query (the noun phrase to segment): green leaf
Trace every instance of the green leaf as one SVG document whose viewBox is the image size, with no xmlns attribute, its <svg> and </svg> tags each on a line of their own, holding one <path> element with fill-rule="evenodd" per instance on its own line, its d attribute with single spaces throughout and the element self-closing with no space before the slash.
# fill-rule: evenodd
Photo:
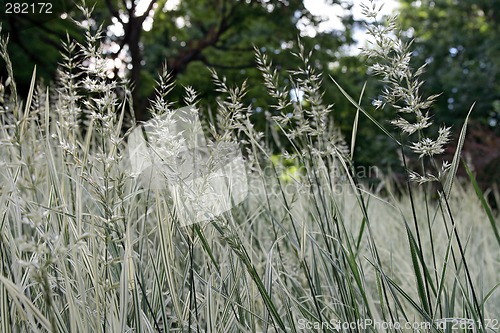
<svg viewBox="0 0 500 333">
<path fill-rule="evenodd" d="M 471 113 L 474 107 L 475 102 L 471 107 L 468 113 L 461 130 L 459 138 L 454 156 L 452 162 L 451 167 L 444 185 L 444 192 L 447 197 L 449 197 L 455 176 L 458 169 L 459 162 L 461 153 L 465 139 L 468 121 Z"/>
<path fill-rule="evenodd" d="M 495 219 L 486 199 L 476 180 L 474 175 L 473 174 L 465 161 L 463 161 L 464 166 L 469 177 L 475 190 L 476 194 L 480 201 L 487 215 L 491 225 L 493 231 L 497 241 L 500 247 L 500 234 L 497 227 Z"/>
<path fill-rule="evenodd" d="M 348 99 L 350 103 L 354 106 L 360 111 L 380 129 L 389 137 L 393 140 L 400 146 L 402 146 L 402 145 L 392 134 L 365 110 L 342 88 L 332 76 L 330 76 L 331 79 L 344 96 Z"/>
</svg>

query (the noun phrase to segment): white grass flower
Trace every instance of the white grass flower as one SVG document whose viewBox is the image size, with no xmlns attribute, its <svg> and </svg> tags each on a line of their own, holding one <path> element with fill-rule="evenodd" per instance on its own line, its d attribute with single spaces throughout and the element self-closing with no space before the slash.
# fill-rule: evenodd
<svg viewBox="0 0 500 333">
<path fill-rule="evenodd" d="M 413 182 L 415 182 L 419 184 L 422 184 L 430 182 L 438 181 L 439 179 L 435 176 L 429 173 L 425 175 L 421 175 L 416 172 L 409 170 L 409 180 Z"/>
<path fill-rule="evenodd" d="M 437 139 L 430 138 L 424 130 L 432 125 L 431 116 L 428 111 L 435 100 L 440 95 L 434 95 L 424 98 L 419 90 L 424 82 L 418 78 L 423 72 L 425 65 L 415 70 L 411 67 L 412 50 L 410 50 L 411 42 L 406 43 L 401 39 L 396 27 L 396 16 L 390 17 L 383 22 L 379 22 L 380 9 L 375 5 L 374 1 L 370 0 L 370 5 L 363 5 L 363 14 L 373 21 L 367 27 L 368 34 L 372 36 L 374 40 L 369 47 L 363 48 L 362 53 L 375 62 L 368 69 L 369 73 L 381 77 L 380 81 L 385 85 L 379 98 L 373 101 L 373 106 L 377 109 L 386 105 L 391 106 L 398 114 L 390 123 L 408 136 L 418 134 L 418 142 L 409 142 L 410 150 L 418 155 L 420 159 L 427 157 L 431 159 L 445 151 L 444 146 L 450 141 L 450 127 L 440 127 Z M 409 170 L 409 179 L 414 182 L 423 183 L 441 179 L 449 167 L 445 164 L 442 168 L 436 167 L 434 174 L 424 171 L 420 174 Z"/>
<path fill-rule="evenodd" d="M 419 119 L 421 120 L 415 123 L 411 123 L 405 119 L 401 117 L 391 121 L 392 122 L 390 123 L 399 128 L 405 133 L 409 134 L 410 135 L 418 131 L 420 131 L 428 127 L 432 124 L 429 120 L 430 118 L 426 116 Z"/>
<path fill-rule="evenodd" d="M 417 142 L 412 144 L 411 148 L 415 153 L 419 154 L 419 158 L 422 158 L 424 156 L 432 156 L 441 154 L 445 151 L 444 146 L 449 142 L 450 136 L 450 127 L 441 127 L 439 130 L 439 134 L 437 139 L 433 140 L 429 138 L 424 138 Z"/>
<path fill-rule="evenodd" d="M 374 100 L 373 99 L 372 105 L 377 109 L 381 108 L 382 106 L 382 109 L 385 104 L 382 100 L 378 99 Z"/>
</svg>

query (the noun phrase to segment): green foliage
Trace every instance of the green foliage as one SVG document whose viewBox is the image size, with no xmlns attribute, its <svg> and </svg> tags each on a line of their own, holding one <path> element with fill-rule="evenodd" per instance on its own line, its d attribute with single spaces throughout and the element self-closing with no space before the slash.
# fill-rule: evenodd
<svg viewBox="0 0 500 333">
<path fill-rule="evenodd" d="M 13 1 L 0 1 L 2 11 L 0 18 L 3 34 L 9 36 L 9 51 L 12 61 L 13 69 L 17 79 L 20 93 L 25 96 L 28 90 L 34 66 L 38 66 L 38 75 L 48 84 L 54 79 L 61 52 L 61 40 L 66 40 L 66 34 L 81 41 L 81 33 L 71 21 L 60 17 L 62 13 L 67 13 L 76 19 L 78 16 L 73 0 L 58 0 L 50 2 L 52 14 L 9 14 L 5 13 L 5 4 Z M 7 78 L 6 68 L 0 59 L 0 77 Z M 31 12 L 32 6 L 27 9 Z M 28 1 L 26 3 L 37 3 Z"/>
<path fill-rule="evenodd" d="M 107 0 L 86 2 L 94 7 L 91 23 L 93 32 L 102 23 L 106 57 L 110 59 L 121 58 L 123 66 L 106 75 L 117 75 L 120 71 L 127 78 L 136 83 L 132 91 L 137 120 L 146 119 L 150 100 L 154 97 L 154 79 L 165 63 L 178 83 L 171 95 L 181 101 L 184 91 L 182 87 L 196 84 L 199 94 L 213 111 L 218 103 L 208 68 L 214 68 L 229 82 L 240 83 L 247 79 L 248 93 L 244 98 L 253 123 L 259 131 L 266 131 L 269 116 L 276 116 L 279 112 L 270 107 L 273 103 L 261 81 L 261 73 L 256 69 L 253 47 L 257 47 L 270 58 L 280 77 L 280 85 L 293 85 L 286 69 L 300 66 L 300 60 L 288 51 L 298 48 L 297 37 L 300 33 L 296 23 L 301 19 L 314 29 L 321 19 L 312 15 L 305 7 L 302 0 L 284 1 L 243 0 L 233 1 L 182 0 L 177 7 L 164 7 L 173 3 L 164 0 L 152 2 L 151 20 L 135 10 L 140 1 Z M 460 127 L 472 103 L 477 102 L 470 120 L 490 125 L 499 119 L 500 103 L 499 73 L 500 46 L 498 42 L 498 0 L 468 1 L 436 0 L 413 1 L 403 0 L 400 22 L 408 39 L 415 35 L 412 64 L 416 68 L 428 62 L 421 79 L 427 83 L 422 88 L 423 97 L 442 92 L 435 102 L 434 124 L 438 126 L 444 123 Z M 81 30 L 69 18 L 82 23 L 84 19 L 71 0 L 58 0 L 53 2 L 59 12 L 67 11 L 67 19 L 31 20 L 24 16 L 6 16 L 2 17 L 3 31 L 10 34 L 9 48 L 21 95 L 27 96 L 33 66 L 37 63 L 39 76 L 47 85 L 55 80 L 61 40 L 66 40 L 66 32 L 75 40 L 83 42 Z M 301 41 L 307 50 L 312 50 L 311 63 L 320 71 L 332 75 L 350 96 L 358 96 L 367 78 L 363 57 L 346 54 L 345 50 L 353 44 L 352 33 L 357 23 L 349 14 L 341 18 L 345 30 L 317 33 L 314 37 L 302 36 Z M 363 130 L 357 133 L 356 164 L 367 166 L 376 164 L 385 170 L 402 170 L 393 142 L 370 126 L 368 120 L 362 117 L 359 121 Z M 338 92 L 332 81 L 325 79 L 321 86 L 325 89 L 324 102 L 335 106 L 335 126 L 340 129 L 346 138 L 351 138 L 351 129 L 356 111 Z M 368 79 L 362 106 L 369 109 L 372 100 L 378 99 L 382 86 Z M 383 125 L 392 111 L 385 109 L 372 114 Z M 327 3 L 337 4 L 348 11 L 350 5 L 334 0 Z M 0 78 L 7 79 L 6 66 L 0 66 Z M 108 29 L 113 26 L 123 28 L 123 33 L 117 33 Z M 132 49 L 139 50 L 132 56 Z M 149 24 L 150 30 L 142 29 Z"/>
<path fill-rule="evenodd" d="M 145 53 L 145 70 L 155 72 L 166 58 L 167 65 L 172 65 L 172 59 L 185 62 L 185 69 L 178 73 L 177 65 L 168 67 L 174 71 L 179 85 L 189 85 L 197 81 L 197 88 L 203 98 L 215 108 L 215 96 L 207 67 L 214 68 L 229 82 L 242 82 L 247 79 L 249 89 L 249 97 L 244 101 L 251 105 L 252 119 L 259 130 L 264 130 L 267 111 L 275 116 L 275 111 L 268 107 L 272 102 L 261 82 L 261 74 L 255 67 L 254 45 L 268 55 L 280 73 L 281 83 L 290 85 L 288 74 L 285 69 L 299 65 L 299 60 L 288 52 L 297 47 L 297 39 L 299 32 L 297 25 L 299 19 L 307 19 L 312 27 L 316 26 L 318 19 L 310 14 L 304 6 L 303 1 L 294 0 L 285 3 L 280 1 L 255 1 L 217 2 L 211 6 L 202 1 L 183 1 L 177 9 L 168 12 L 156 11 L 152 30 L 145 34 L 145 49 L 151 50 Z M 312 62 L 320 69 L 326 69 L 334 57 L 341 57 L 340 47 L 352 43 L 349 33 L 352 23 L 348 15 L 344 20 L 347 33 L 336 31 L 318 34 L 313 38 L 303 36 L 300 41 L 309 49 L 315 49 Z M 222 28 L 222 31 L 215 41 L 206 40 L 206 36 Z M 210 43 L 210 47 L 204 48 L 198 53 L 189 53 L 201 43 Z M 176 95 L 180 97 L 183 91 L 179 89 Z M 191 56 L 189 63 L 183 59 Z"/>
<path fill-rule="evenodd" d="M 463 122 L 471 105 L 476 102 L 471 118 L 494 127 L 500 120 L 500 110 L 498 106 L 500 99 L 500 43 L 498 39 L 500 28 L 498 20 L 500 13 L 500 2 L 496 0 L 466 0 L 462 1 L 446 0 L 426 0 L 418 1 L 402 0 L 401 5 L 401 23 L 408 36 L 416 38 L 413 44 L 415 62 L 419 64 L 428 63 L 423 78 L 426 82 L 423 92 L 427 95 L 443 92 L 436 102 L 437 113 L 436 118 L 437 124 L 444 123 L 459 125 Z"/>
</svg>

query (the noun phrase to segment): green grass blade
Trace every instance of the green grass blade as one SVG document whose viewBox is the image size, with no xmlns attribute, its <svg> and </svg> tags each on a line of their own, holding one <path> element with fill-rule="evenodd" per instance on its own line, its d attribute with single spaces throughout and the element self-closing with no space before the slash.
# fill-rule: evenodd
<svg viewBox="0 0 500 333">
<path fill-rule="evenodd" d="M 359 120 L 359 114 L 360 110 L 361 109 L 357 108 L 355 117 L 352 130 L 351 141 L 350 157 L 352 161 L 353 160 L 355 147 L 357 133 Z M 364 93 L 366 86 L 367 83 L 365 82 L 362 88 L 358 103 L 361 104 Z"/>
<path fill-rule="evenodd" d="M 466 171 L 473 186 L 477 196 L 480 201 L 483 208 L 486 213 L 496 239 L 499 246 L 500 246 L 500 234 L 492 211 L 488 203 L 473 174 L 465 161 L 463 161 L 464 166 Z"/>
<path fill-rule="evenodd" d="M 429 301 L 426 296 L 426 291 L 424 281 L 420 270 L 419 259 L 418 260 L 419 254 L 418 255 L 419 250 L 415 240 L 408 227 L 406 228 L 407 232 L 409 243 L 411 257 L 412 263 L 417 284 L 417 290 L 423 306 L 426 313 L 429 313 Z"/>
<path fill-rule="evenodd" d="M 460 134 L 456 149 L 451 165 L 449 172 L 444 185 L 444 191 L 447 197 L 449 197 L 455 176 L 459 166 L 461 153 L 465 139 L 469 117 L 474 107 L 475 102 L 471 107 L 466 117 L 460 133 Z"/>
<path fill-rule="evenodd" d="M 50 332 L 51 330 L 51 324 L 49 320 L 43 315 L 38 307 L 29 299 L 24 294 L 13 282 L 3 276 L 0 275 L 0 282 L 5 288 L 10 295 L 13 303 L 17 305 L 19 309 L 23 309 L 23 311 L 28 312 L 32 315 L 37 319 L 37 323 L 43 327 L 46 330 Z"/>
<path fill-rule="evenodd" d="M 22 139 L 24 139 L 24 135 L 26 123 L 29 116 L 29 114 L 31 107 L 33 99 L 34 90 L 36 83 L 36 64 L 34 67 L 27 98 L 26 96 L 26 103 L 24 113 L 22 116 L 22 121 L 20 133 Z"/>
<path fill-rule="evenodd" d="M 371 121 L 390 138 L 400 146 L 401 146 L 401 144 L 391 133 L 370 114 L 355 101 L 340 85 L 331 75 L 330 77 L 331 79 L 344 96 L 348 99 L 348 101 L 360 111 Z"/>
</svg>

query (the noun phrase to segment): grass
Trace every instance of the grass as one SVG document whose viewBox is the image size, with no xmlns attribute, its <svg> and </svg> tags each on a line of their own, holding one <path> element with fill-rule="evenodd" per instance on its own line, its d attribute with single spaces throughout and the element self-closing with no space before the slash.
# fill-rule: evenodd
<svg viewBox="0 0 500 333">
<path fill-rule="evenodd" d="M 215 121 L 204 125 L 216 142 L 240 142 L 245 157 L 249 188 L 247 200 L 209 222 L 182 226 L 168 191 L 149 189 L 129 171 L 127 151 L 127 135 L 121 132 L 131 107 L 128 83 L 107 80 L 95 33 L 87 29 L 88 45 L 63 44 L 66 51 L 56 87 L 48 88 L 36 84 L 36 70 L 27 100 L 18 99 L 4 39 L 0 46 L 11 76 L 2 93 L 0 144 L 0 256 L 0 327 L 5 332 L 279 332 L 388 331 L 420 331 L 403 323 L 428 323 L 427 332 L 454 332 L 451 321 L 446 328 L 438 321 L 445 318 L 468 318 L 479 332 L 497 332 L 500 318 L 498 216 L 490 210 L 478 187 L 453 181 L 460 155 L 446 168 L 437 167 L 435 174 L 422 164 L 424 170 L 408 170 L 409 186 L 398 191 L 388 182 L 384 187 L 384 194 L 365 187 L 361 175 L 355 171 L 353 156 L 331 122 L 331 107 L 322 104 L 321 75 L 315 72 L 302 45 L 296 53 L 305 66 L 290 72 L 292 87 L 279 87 L 279 78 L 266 55 L 257 53 L 257 62 L 272 97 L 276 99 L 270 130 L 284 137 L 282 156 L 288 163 L 276 161 L 269 148 L 269 139 L 254 130 L 242 101 L 247 87 L 230 87 L 213 71 L 214 83 L 221 94 Z M 176 109 L 167 99 L 172 86 L 166 71 L 160 75 L 153 112 L 157 117 Z M 418 143 L 399 143 L 404 156 L 421 155 L 436 163 L 424 148 L 426 135 L 418 129 Z M 394 125 L 425 130 L 426 114 L 416 112 L 416 126 L 399 119 Z M 204 108 L 191 87 L 187 88 L 184 104 Z M 303 90 L 306 103 L 290 102 L 288 90 L 296 88 Z M 371 114 L 344 93 L 360 116 Z M 92 69 L 77 61 L 77 54 L 95 62 Z M 406 52 L 386 53 L 389 65 Z M 380 326 L 351 326 L 369 319 Z M 401 100 L 386 100 L 379 102 L 401 106 Z M 396 87 L 404 82 L 390 79 L 386 84 Z M 290 164 L 295 164 L 294 173 L 285 173 Z M 391 135 L 380 123 L 374 125 Z M 402 323 L 401 330 L 389 323 Z M 390 194 L 403 191 L 401 197 Z"/>
</svg>

